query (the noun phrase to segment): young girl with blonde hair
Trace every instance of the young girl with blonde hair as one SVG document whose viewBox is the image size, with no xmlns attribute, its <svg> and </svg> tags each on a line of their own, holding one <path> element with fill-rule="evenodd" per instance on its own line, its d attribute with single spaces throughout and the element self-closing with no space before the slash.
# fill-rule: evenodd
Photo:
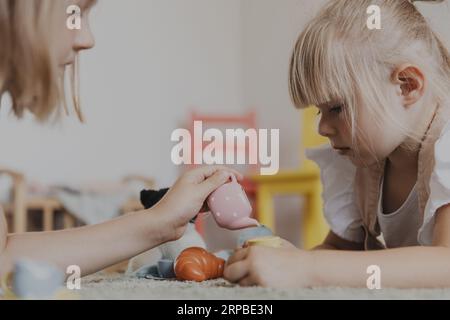
<svg viewBox="0 0 450 320">
<path fill-rule="evenodd" d="M 305 251 L 292 248 L 275 249 L 255 247 L 238 250 L 228 263 L 225 273 L 226 279 L 245 285 L 259 285 L 283 287 L 320 286 L 339 286 L 366 287 L 370 265 L 380 267 L 382 287 L 450 287 L 450 54 L 411 0 L 331 0 L 307 26 L 297 41 L 292 57 L 290 72 L 290 91 L 294 104 L 299 108 L 315 105 L 320 111 L 319 133 L 330 139 L 330 145 L 307 151 L 308 157 L 317 162 L 321 170 L 324 189 L 324 213 L 331 230 L 324 243 L 315 250 Z M 382 30 L 370 30 L 367 25 L 367 8 L 376 4 L 381 10 Z"/>
<path fill-rule="evenodd" d="M 11 271 L 16 259 L 25 258 L 46 262 L 58 266 L 65 272 L 68 265 L 78 265 L 83 275 L 92 273 L 142 253 L 163 243 L 179 239 L 183 234 L 190 220 L 197 215 L 208 195 L 228 180 L 231 174 L 239 174 L 226 168 L 215 166 L 196 169 L 187 173 L 181 177 L 157 206 L 101 224 L 66 231 L 16 234 L 8 234 L 5 217 L 0 207 L 0 278 Z M 89 12 L 96 0 L 0 0 L 0 99 L 9 94 L 14 113 L 19 117 L 28 112 L 34 114 L 36 118 L 43 121 L 58 113 L 59 107 L 65 104 L 63 78 L 66 67 L 70 67 L 72 71 L 73 104 L 81 120 L 82 118 L 76 92 L 76 64 L 78 52 L 94 47 L 94 41 L 89 26 Z M 68 5 L 80 6 L 82 19 L 81 30 L 70 30 L 66 26 Z"/>
</svg>

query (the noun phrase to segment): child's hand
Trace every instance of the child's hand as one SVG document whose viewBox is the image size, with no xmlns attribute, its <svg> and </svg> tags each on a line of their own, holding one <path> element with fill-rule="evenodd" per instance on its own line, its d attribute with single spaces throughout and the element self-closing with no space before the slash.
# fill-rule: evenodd
<svg viewBox="0 0 450 320">
<path fill-rule="evenodd" d="M 198 214 L 203 206 L 208 196 L 218 188 L 230 180 L 231 176 L 235 175 L 238 179 L 242 179 L 242 175 L 237 171 L 221 166 L 207 166 L 195 169 L 184 174 L 175 184 L 163 198 L 154 208 L 161 214 L 167 223 L 167 227 L 174 231 L 173 240 L 179 239 L 184 233 L 188 222 Z"/>
<path fill-rule="evenodd" d="M 242 286 L 258 286 L 278 288 L 306 287 L 310 286 L 312 270 L 311 263 L 310 252 L 304 251 L 294 248 L 287 248 L 285 247 L 277 249 L 259 246 L 255 246 L 237 250 L 233 256 L 228 261 L 224 273 L 224 278 L 233 283 L 237 283 Z"/>
</svg>

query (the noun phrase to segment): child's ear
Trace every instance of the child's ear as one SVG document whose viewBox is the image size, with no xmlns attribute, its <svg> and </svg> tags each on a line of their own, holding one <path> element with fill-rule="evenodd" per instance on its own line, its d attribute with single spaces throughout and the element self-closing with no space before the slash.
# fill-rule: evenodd
<svg viewBox="0 0 450 320">
<path fill-rule="evenodd" d="M 403 103 L 405 107 L 411 106 L 412 105 L 422 98 L 425 92 L 426 83 L 425 81 L 425 77 L 421 70 L 417 67 L 413 65 L 409 64 L 404 64 L 397 67 L 394 71 L 392 75 L 392 80 L 394 84 L 398 85 L 398 93 L 402 98 Z"/>
</svg>

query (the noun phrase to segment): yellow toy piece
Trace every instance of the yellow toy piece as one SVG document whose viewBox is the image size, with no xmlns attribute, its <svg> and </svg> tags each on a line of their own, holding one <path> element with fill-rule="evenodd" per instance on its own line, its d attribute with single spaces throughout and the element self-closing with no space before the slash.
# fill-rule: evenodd
<svg viewBox="0 0 450 320">
<path fill-rule="evenodd" d="M 246 242 L 247 246 L 251 247 L 252 246 L 261 246 L 275 248 L 280 248 L 282 245 L 282 241 L 280 237 L 271 236 L 267 236 L 265 237 L 261 237 L 249 240 Z"/>
</svg>

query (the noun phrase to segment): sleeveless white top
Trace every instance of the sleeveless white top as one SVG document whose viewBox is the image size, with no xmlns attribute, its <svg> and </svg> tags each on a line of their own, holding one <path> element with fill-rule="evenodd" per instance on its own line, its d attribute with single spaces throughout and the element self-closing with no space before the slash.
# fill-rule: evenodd
<svg viewBox="0 0 450 320">
<path fill-rule="evenodd" d="M 408 197 L 400 208 L 394 212 L 388 213 L 383 212 L 382 202 L 383 196 L 379 198 L 377 215 L 379 224 L 384 242 L 387 248 L 393 248 L 415 246 L 419 245 L 417 236 L 422 222 L 419 206 L 417 189 L 417 183 L 411 191 Z M 382 195 L 383 183 L 382 183 L 380 188 L 381 188 L 380 194 Z"/>
</svg>

